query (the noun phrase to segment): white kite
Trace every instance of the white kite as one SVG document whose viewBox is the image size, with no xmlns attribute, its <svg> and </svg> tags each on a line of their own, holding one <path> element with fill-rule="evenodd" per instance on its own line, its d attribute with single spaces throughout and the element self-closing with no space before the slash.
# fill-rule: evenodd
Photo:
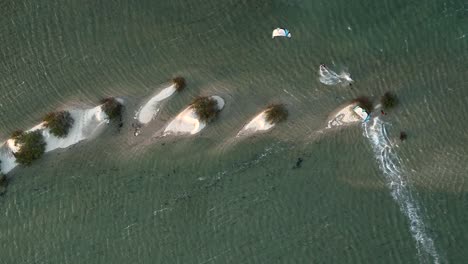
<svg viewBox="0 0 468 264">
<path fill-rule="evenodd" d="M 288 29 L 281 28 L 277 28 L 273 30 L 272 34 L 272 38 L 279 37 L 286 37 L 291 38 L 291 34 Z"/>
</svg>

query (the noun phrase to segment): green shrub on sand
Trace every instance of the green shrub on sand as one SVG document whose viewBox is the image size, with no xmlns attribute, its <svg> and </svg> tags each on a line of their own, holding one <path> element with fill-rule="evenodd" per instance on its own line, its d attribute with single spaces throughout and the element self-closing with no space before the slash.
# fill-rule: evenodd
<svg viewBox="0 0 468 264">
<path fill-rule="evenodd" d="M 30 165 L 33 161 L 38 159 L 42 156 L 45 151 L 46 143 L 42 134 L 40 130 L 29 132 L 24 133 L 16 138 L 15 143 L 20 145 L 19 151 L 14 153 L 16 160 L 19 164 L 26 165 Z"/>
<path fill-rule="evenodd" d="M 357 103 L 358 106 L 365 110 L 368 114 L 372 112 L 373 108 L 373 103 L 370 99 L 370 98 L 364 96 L 360 96 L 362 97 L 359 97 L 352 101 L 355 103 Z"/>
<path fill-rule="evenodd" d="M 24 134 L 24 131 L 20 130 L 15 130 L 13 133 L 12 131 L 11 138 L 15 140 L 20 136 Z"/>
<path fill-rule="evenodd" d="M 172 79 L 173 84 L 175 84 L 175 88 L 177 91 L 181 91 L 185 88 L 186 84 L 186 82 L 184 78 L 179 76 Z"/>
<path fill-rule="evenodd" d="M 120 118 L 122 114 L 123 105 L 113 97 L 109 97 L 109 98 L 102 99 L 100 102 L 102 103 L 102 109 L 106 114 L 108 116 L 109 120 L 114 120 Z"/>
<path fill-rule="evenodd" d="M 273 104 L 275 105 L 270 105 L 265 112 L 266 118 L 267 121 L 271 124 L 275 124 L 286 120 L 288 116 L 288 112 L 284 105 L 280 104 Z"/>
<path fill-rule="evenodd" d="M 51 133 L 56 136 L 58 137 L 62 137 L 62 138 L 67 136 L 70 129 L 73 125 L 74 124 L 74 120 L 71 115 L 68 111 L 60 111 L 58 112 L 52 112 L 47 114 L 43 119 L 45 123 L 45 127 L 49 128 Z"/>
<path fill-rule="evenodd" d="M 191 105 L 200 121 L 207 123 L 211 121 L 216 117 L 219 112 L 218 103 L 215 98 L 207 97 L 197 97 L 192 103 Z"/>
<path fill-rule="evenodd" d="M 386 92 L 381 98 L 380 101 L 381 103 L 383 108 L 387 110 L 392 108 L 396 106 L 398 103 L 398 98 L 394 94 L 390 92 Z"/>
</svg>

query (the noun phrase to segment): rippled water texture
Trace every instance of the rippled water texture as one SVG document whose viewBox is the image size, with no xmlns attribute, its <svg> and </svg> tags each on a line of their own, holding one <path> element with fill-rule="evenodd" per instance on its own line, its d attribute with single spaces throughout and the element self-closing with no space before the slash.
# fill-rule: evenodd
<svg viewBox="0 0 468 264">
<path fill-rule="evenodd" d="M 468 138 L 466 116 L 468 112 L 468 5 L 461 0 L 375 1 L 235 0 L 173 1 L 16 0 L 0 2 L 0 138 L 3 143 L 15 129 L 27 129 L 39 123 L 43 114 L 58 109 L 95 107 L 103 97 L 116 96 L 125 99 L 124 127 L 110 126 L 98 136 L 68 148 L 51 152 L 30 167 L 17 167 L 8 174 L 11 180 L 6 194 L 0 197 L 0 254 L 2 263 L 390 263 L 465 263 L 468 258 L 467 191 Z M 362 94 L 378 99 L 385 91 L 393 91 L 400 99 L 400 105 L 379 118 L 385 130 L 375 128 L 371 137 L 360 124 L 339 129 L 325 129 L 329 114 Z M 227 102 L 217 119 L 196 136 L 156 138 L 157 133 L 198 95 L 218 95 Z M 142 128 L 140 136 L 134 137 L 134 114 L 175 76 L 185 76 L 187 87 L 160 104 L 156 117 Z M 265 134 L 235 139 L 236 134 L 253 117 L 272 103 L 283 103 L 289 111 L 289 119 Z M 354 81 L 353 86 L 325 85 L 319 81 L 318 68 L 322 62 L 337 73 L 348 72 Z M 390 164 L 377 156 L 384 145 L 390 147 L 398 162 Z M 292 38 L 271 38 L 272 29 L 283 27 L 291 30 Z M 408 133 L 408 139 L 401 143 L 398 138 L 400 131 Z"/>
</svg>

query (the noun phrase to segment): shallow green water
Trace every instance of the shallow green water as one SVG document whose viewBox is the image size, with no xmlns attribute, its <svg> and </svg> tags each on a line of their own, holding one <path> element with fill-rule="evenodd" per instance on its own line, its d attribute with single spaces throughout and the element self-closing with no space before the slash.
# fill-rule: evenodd
<svg viewBox="0 0 468 264">
<path fill-rule="evenodd" d="M 434 259 L 417 245 L 410 229 L 410 219 L 401 211 L 401 203 L 394 199 L 362 128 L 358 126 L 338 131 L 316 133 L 325 127 L 328 113 L 359 95 L 379 96 L 388 90 L 398 93 L 401 106 L 386 116 L 389 137 L 396 140 L 401 129 L 408 132 L 409 140 L 395 149 L 425 226 L 424 232 L 433 240 L 440 263 L 464 263 L 468 257 L 466 246 L 468 242 L 467 127 L 468 79 L 468 5 L 462 1 L 237 1 L 29 1 L 19 0 L 0 3 L 0 136 L 3 141 L 16 128 L 27 128 L 37 123 L 45 112 L 75 104 L 96 105 L 102 96 L 120 96 L 126 99 L 125 124 L 121 132 L 111 128 L 97 138 L 61 151 L 50 153 L 30 167 L 16 169 L 8 174 L 12 178 L 7 194 L 0 198 L 0 254 L 2 263 L 433 263 Z M 150 138 L 152 133 L 186 106 L 192 98 L 201 95 L 222 95 L 227 105 L 217 120 L 196 137 L 159 141 Z M 132 136 L 131 118 L 140 103 L 175 74 L 185 76 L 189 83 L 186 90 L 170 99 L 155 123 L 136 139 Z M 231 140 L 245 122 L 271 102 L 284 102 L 290 111 L 290 119 L 270 133 L 239 141 Z M 318 82 L 317 70 L 320 63 L 326 63 L 336 69 L 348 68 L 356 82 L 352 88 L 324 86 Z M 271 30 L 279 25 L 292 30 L 293 39 L 271 39 Z M 293 169 L 298 157 L 304 160 L 301 168 Z"/>
</svg>

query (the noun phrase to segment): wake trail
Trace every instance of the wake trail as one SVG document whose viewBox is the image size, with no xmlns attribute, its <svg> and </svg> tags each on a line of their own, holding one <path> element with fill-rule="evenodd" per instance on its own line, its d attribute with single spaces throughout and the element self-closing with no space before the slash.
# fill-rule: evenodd
<svg viewBox="0 0 468 264">
<path fill-rule="evenodd" d="M 351 78 L 349 73 L 344 71 L 339 74 L 338 74 L 322 64 L 319 68 L 319 78 L 320 82 L 326 85 L 335 85 L 340 83 L 344 85 L 347 85 L 353 82 L 353 79 Z"/>
<path fill-rule="evenodd" d="M 393 149 L 385 128 L 385 123 L 377 117 L 372 120 L 363 124 L 364 128 L 364 136 L 369 139 L 376 158 L 383 173 L 387 184 L 390 189 L 392 197 L 398 204 L 401 210 L 408 218 L 410 222 L 410 230 L 411 234 L 415 240 L 418 253 L 421 263 L 428 263 L 432 261 L 434 263 L 440 263 L 440 258 L 435 247 L 433 239 L 427 234 L 425 225 L 421 215 L 421 211 L 417 202 L 413 197 L 411 190 L 404 173 L 400 159 Z"/>
</svg>

